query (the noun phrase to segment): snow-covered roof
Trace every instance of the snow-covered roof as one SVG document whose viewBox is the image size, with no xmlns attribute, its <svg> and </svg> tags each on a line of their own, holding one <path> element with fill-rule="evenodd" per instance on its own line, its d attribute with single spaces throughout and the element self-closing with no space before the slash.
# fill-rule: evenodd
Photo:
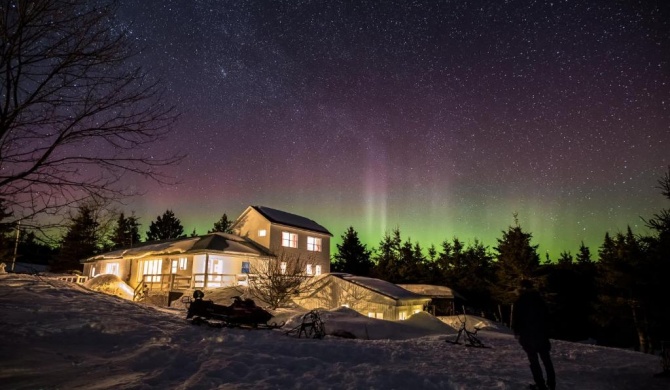
<svg viewBox="0 0 670 390">
<path fill-rule="evenodd" d="M 359 276 L 343 273 L 332 273 L 331 275 L 378 293 L 397 300 L 405 300 L 426 299 L 430 297 L 427 297 L 407 290 L 395 284 L 379 279 Z"/>
<path fill-rule="evenodd" d="M 418 294 L 429 296 L 435 298 L 445 298 L 452 299 L 456 298 L 461 299 L 465 299 L 462 295 L 450 288 L 445 286 L 422 284 L 398 284 L 400 287 Z"/>
<path fill-rule="evenodd" d="M 250 206 L 271 222 L 303 229 L 314 231 L 332 236 L 332 234 L 324 227 L 312 220 L 298 215 L 275 209 L 263 206 Z"/>
<path fill-rule="evenodd" d="M 201 236 L 172 239 L 154 242 L 144 243 L 131 248 L 124 248 L 104 253 L 86 259 L 82 262 L 87 262 L 107 259 L 130 258 L 141 258 L 150 256 L 193 253 L 206 251 L 236 253 L 261 256 L 269 256 L 271 254 L 250 240 L 246 238 L 231 234 L 217 232 Z"/>
</svg>

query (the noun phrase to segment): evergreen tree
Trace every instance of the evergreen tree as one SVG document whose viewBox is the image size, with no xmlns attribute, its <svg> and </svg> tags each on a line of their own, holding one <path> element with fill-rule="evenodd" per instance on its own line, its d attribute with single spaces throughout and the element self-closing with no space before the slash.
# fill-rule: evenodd
<svg viewBox="0 0 670 390">
<path fill-rule="evenodd" d="M 644 352 L 648 351 L 650 343 L 648 318 L 650 311 L 648 304 L 650 298 L 649 294 L 655 292 L 649 290 L 648 280 L 657 271 L 650 267 L 649 257 L 646 249 L 633 234 L 629 226 L 625 235 L 619 232 L 613 240 L 607 234 L 600 252 L 600 257 L 597 266 L 597 280 L 598 294 L 597 307 L 595 318 L 604 328 L 606 337 L 610 338 L 610 343 L 623 347 L 629 347 L 636 345 Z M 633 333 L 638 335 L 637 339 L 632 337 Z"/>
<path fill-rule="evenodd" d="M 412 244 L 411 240 L 408 238 L 403 244 L 400 251 L 400 256 L 398 270 L 398 278 L 396 282 L 409 283 L 420 283 L 425 282 L 424 270 L 425 268 L 425 256 L 423 255 L 421 247 L 419 243 Z"/>
<path fill-rule="evenodd" d="M 380 243 L 375 258 L 375 266 L 373 270 L 373 275 L 378 278 L 384 280 L 394 283 L 400 282 L 401 278 L 399 273 L 401 257 L 401 247 L 402 243 L 399 228 L 395 228 L 390 234 L 387 232 Z"/>
<path fill-rule="evenodd" d="M 147 241 L 153 241 L 169 239 L 183 237 L 183 227 L 179 219 L 175 217 L 174 213 L 170 210 L 166 210 L 162 216 L 158 216 L 156 221 L 152 221 L 147 232 Z"/>
<path fill-rule="evenodd" d="M 558 261 L 558 264 L 564 266 L 569 265 L 573 263 L 573 257 L 570 251 L 564 251 L 560 253 Z"/>
<path fill-rule="evenodd" d="M 494 293 L 499 301 L 504 304 L 510 304 L 517 298 L 515 293 L 522 279 L 532 279 L 536 278 L 536 272 L 540 264 L 539 257 L 537 250 L 537 245 L 531 245 L 532 234 L 524 232 L 520 225 L 515 214 L 515 226 L 510 226 L 501 239 L 498 239 L 498 245 L 496 249 L 498 253 L 496 267 L 497 284 Z"/>
<path fill-rule="evenodd" d="M 212 233 L 217 232 L 232 234 L 233 232 L 232 230 L 232 226 L 234 221 L 228 219 L 228 217 L 226 213 L 224 213 L 220 220 L 214 223 L 213 229 L 209 230 L 208 233 Z"/>
<path fill-rule="evenodd" d="M 111 235 L 112 247 L 115 249 L 119 248 L 132 247 L 140 242 L 139 227 L 138 219 L 134 215 L 126 218 L 124 213 L 120 213 Z"/>
<path fill-rule="evenodd" d="M 583 241 L 582 241 L 579 248 L 577 255 L 576 260 L 578 264 L 588 264 L 592 263 L 591 254 L 589 248 L 585 246 Z"/>
<path fill-rule="evenodd" d="M 53 262 L 56 250 L 43 242 L 39 242 L 34 232 L 28 232 L 21 235 L 18 247 L 18 252 L 17 261 L 20 261 L 24 263 L 47 265 Z"/>
<path fill-rule="evenodd" d="M 371 252 L 367 249 L 366 245 L 362 244 L 355 229 L 350 226 L 341 237 L 343 242 L 337 245 L 338 252 L 334 255 L 333 270 L 337 272 L 345 272 L 360 276 L 370 276 L 374 264 L 371 259 Z"/>
<path fill-rule="evenodd" d="M 195 227 L 190 235 L 190 237 L 196 237 L 198 236 Z"/>
<path fill-rule="evenodd" d="M 55 272 L 74 271 L 72 270 L 81 271 L 83 268 L 80 261 L 99 253 L 101 249 L 101 236 L 99 230 L 100 224 L 97 220 L 95 207 L 87 204 L 79 207 L 76 215 L 71 218 L 67 231 L 61 240 L 60 252 L 51 266 L 51 270 Z"/>
<path fill-rule="evenodd" d="M 667 285 L 670 272 L 670 209 L 663 209 L 647 222 L 647 226 L 657 234 L 643 239 L 648 257 L 647 271 L 643 277 L 645 282 L 645 301 L 648 311 L 647 316 L 649 324 L 651 350 L 658 349 L 658 342 L 664 340 L 670 340 L 670 312 L 667 301 Z M 658 188 L 666 199 L 670 200 L 670 166 L 668 170 L 658 182 Z"/>
<path fill-rule="evenodd" d="M 460 253 L 460 262 L 459 278 L 456 283 L 450 286 L 466 297 L 468 305 L 478 309 L 486 311 L 490 310 L 493 305 L 490 288 L 492 281 L 494 278 L 492 265 L 493 263 L 493 257 L 482 243 L 475 239 L 473 243 Z"/>
</svg>

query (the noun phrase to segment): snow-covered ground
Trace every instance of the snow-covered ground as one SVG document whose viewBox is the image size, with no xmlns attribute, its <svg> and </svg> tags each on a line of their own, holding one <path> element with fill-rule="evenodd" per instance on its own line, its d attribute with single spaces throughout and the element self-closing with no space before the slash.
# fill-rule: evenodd
<svg viewBox="0 0 670 390">
<path fill-rule="evenodd" d="M 288 313 L 281 314 L 289 320 L 283 330 L 258 330 L 200 327 L 187 324 L 183 310 L 149 307 L 64 282 L 43 279 L 35 276 L 8 274 L 0 276 L 0 389 L 404 389 L 526 389 L 531 379 L 525 356 L 515 339 L 504 328 L 483 322 L 488 328 L 479 332 L 480 339 L 491 349 L 470 348 L 443 342 L 455 339 L 455 329 L 423 312 L 401 323 L 370 319 L 344 308 L 322 314 L 327 331 L 345 330 L 356 335 L 356 340 L 327 336 L 323 339 L 299 339 L 285 333 L 297 320 Z M 559 389 L 669 389 L 670 381 L 652 376 L 661 370 L 659 357 L 630 351 L 558 341 L 553 341 L 552 357 L 556 367 Z"/>
</svg>

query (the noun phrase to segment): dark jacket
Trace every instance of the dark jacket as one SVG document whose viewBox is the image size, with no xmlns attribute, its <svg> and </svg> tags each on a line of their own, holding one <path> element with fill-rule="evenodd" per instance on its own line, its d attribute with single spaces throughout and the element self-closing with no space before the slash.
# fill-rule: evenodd
<svg viewBox="0 0 670 390">
<path fill-rule="evenodd" d="M 519 342 L 524 349 L 537 352 L 550 350 L 550 344 L 547 331 L 548 323 L 548 311 L 545 302 L 537 291 L 533 290 L 522 290 L 517 302 L 514 304 L 512 320 L 512 327 L 514 332 L 519 338 Z"/>
</svg>

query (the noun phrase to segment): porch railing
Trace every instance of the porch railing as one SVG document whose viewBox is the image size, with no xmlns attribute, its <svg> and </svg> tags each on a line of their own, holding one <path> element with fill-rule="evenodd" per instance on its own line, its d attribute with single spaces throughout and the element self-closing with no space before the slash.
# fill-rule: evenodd
<svg viewBox="0 0 670 390">
<path fill-rule="evenodd" d="M 144 290 L 153 291 L 165 291 L 186 290 L 196 288 L 211 288 L 246 285 L 248 281 L 248 274 L 209 274 L 199 273 L 190 275 L 162 274 L 148 274 L 144 275 L 142 280 L 136 290 L 140 291 Z"/>
</svg>

